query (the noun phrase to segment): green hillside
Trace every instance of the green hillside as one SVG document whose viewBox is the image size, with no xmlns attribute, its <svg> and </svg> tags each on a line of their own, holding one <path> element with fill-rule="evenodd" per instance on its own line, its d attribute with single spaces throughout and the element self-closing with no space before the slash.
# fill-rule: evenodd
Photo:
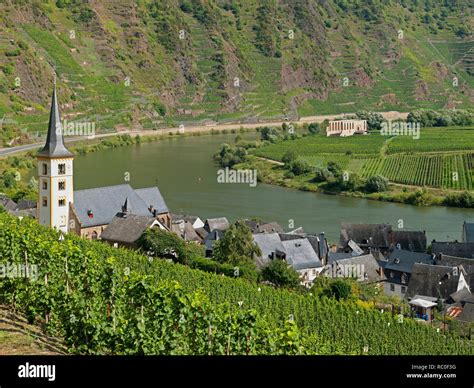
<svg viewBox="0 0 474 388">
<path fill-rule="evenodd" d="M 322 2 L 313 0 L 142 0 L 138 1 L 13 0 L 0 3 L 0 99 L 1 137 L 4 143 L 38 140 L 45 132 L 54 68 L 57 73 L 60 100 L 64 119 L 94 122 L 99 133 L 127 127 L 148 129 L 210 119 L 216 121 L 270 119 L 357 111 L 361 109 L 410 111 L 414 108 L 465 108 L 473 104 L 473 74 L 474 44 L 470 27 L 474 23 L 467 1 L 399 0 L 330 0 Z"/>
</svg>

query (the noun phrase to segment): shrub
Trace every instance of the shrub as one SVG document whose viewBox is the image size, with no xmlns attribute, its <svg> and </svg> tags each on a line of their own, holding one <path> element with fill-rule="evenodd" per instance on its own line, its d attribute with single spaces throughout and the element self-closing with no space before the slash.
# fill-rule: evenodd
<svg viewBox="0 0 474 388">
<path fill-rule="evenodd" d="M 241 163 L 245 161 L 248 153 L 245 148 L 239 146 L 237 147 L 231 146 L 226 143 L 221 145 L 220 150 L 214 155 L 214 159 L 223 167 L 231 167 L 236 164 Z"/>
<path fill-rule="evenodd" d="M 285 260 L 278 259 L 274 259 L 268 264 L 263 268 L 261 273 L 262 279 L 269 281 L 274 284 L 278 286 L 290 287 L 293 288 L 299 286 L 299 274 L 291 267 L 288 264 Z"/>
<path fill-rule="evenodd" d="M 301 175 L 307 173 L 311 171 L 311 167 L 307 161 L 303 159 L 299 158 L 295 159 L 297 160 L 292 161 L 289 165 L 290 170 L 293 174 L 297 175 Z"/>
<path fill-rule="evenodd" d="M 346 281 L 342 279 L 337 279 L 332 282 L 326 292 L 327 296 L 332 297 L 334 297 L 336 300 L 347 299 L 350 297 L 351 293 L 351 285 Z"/>
<path fill-rule="evenodd" d="M 286 164 L 288 164 L 292 162 L 298 158 L 297 154 L 294 150 L 290 150 L 286 152 L 282 158 L 282 162 Z"/>
<path fill-rule="evenodd" d="M 315 176 L 314 181 L 317 182 L 324 182 L 329 180 L 329 179 L 334 177 L 334 176 L 327 168 L 323 168 L 317 167 L 315 170 Z"/>
<path fill-rule="evenodd" d="M 388 179 L 380 175 L 376 175 L 369 178 L 368 179 L 365 186 L 366 191 L 370 193 L 387 191 L 389 182 Z"/>
</svg>

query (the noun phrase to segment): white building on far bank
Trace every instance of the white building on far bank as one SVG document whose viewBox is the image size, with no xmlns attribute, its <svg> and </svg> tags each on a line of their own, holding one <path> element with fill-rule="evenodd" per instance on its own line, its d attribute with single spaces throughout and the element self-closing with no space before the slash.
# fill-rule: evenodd
<svg viewBox="0 0 474 388">
<path fill-rule="evenodd" d="M 355 134 L 367 134 L 367 120 L 336 120 L 329 122 L 329 126 L 326 128 L 326 132 L 327 136 L 337 136 L 344 137 L 351 136 Z"/>
</svg>

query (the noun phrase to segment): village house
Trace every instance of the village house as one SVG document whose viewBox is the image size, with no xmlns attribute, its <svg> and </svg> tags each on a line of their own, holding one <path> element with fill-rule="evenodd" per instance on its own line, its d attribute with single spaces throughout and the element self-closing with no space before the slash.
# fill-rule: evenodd
<svg viewBox="0 0 474 388">
<path fill-rule="evenodd" d="M 354 247 L 351 247 L 349 243 L 351 240 L 367 254 L 372 253 L 377 258 L 378 253 L 385 255 L 387 254 L 392 244 L 393 238 L 392 226 L 388 224 L 360 224 L 342 223 L 341 227 L 340 236 L 339 247 L 338 251 L 349 253 L 354 251 Z"/>
<path fill-rule="evenodd" d="M 474 290 L 474 259 L 464 258 L 455 257 L 441 254 L 436 257 L 435 262 L 438 265 L 456 267 L 462 267 L 466 274 L 466 280 L 468 281 L 468 285 L 470 290 Z"/>
<path fill-rule="evenodd" d="M 154 187 L 135 189 L 126 184 L 73 191 L 73 163 L 74 155 L 64 146 L 63 131 L 60 120 L 56 90 L 55 86 L 53 93 L 47 137 L 45 145 L 38 155 L 38 195 L 37 218 L 40 224 L 62 231 L 75 233 L 87 239 L 98 239 L 104 230 L 119 212 L 135 215 L 153 217 L 168 229 L 171 227 L 171 216 L 158 188 Z"/>
<path fill-rule="evenodd" d="M 361 282 L 370 283 L 377 283 L 382 282 L 385 278 L 383 269 L 378 261 L 370 254 L 365 255 L 355 256 L 337 259 L 333 257 L 329 256 L 329 260 L 322 273 L 320 274 L 333 278 L 354 278 Z"/>
<path fill-rule="evenodd" d="M 416 252 L 426 252 L 427 244 L 426 235 L 425 231 L 394 230 L 390 224 L 358 224 L 342 223 L 338 251 L 348 253 L 361 254 L 360 249 L 365 253 L 373 253 L 377 260 L 386 256 L 392 251 L 398 249 Z"/>
<path fill-rule="evenodd" d="M 444 255 L 462 258 L 474 258 L 474 242 L 460 242 L 456 241 L 452 242 L 439 242 L 433 241 L 431 245 L 431 249 L 432 253 L 438 257 L 442 254 Z"/>
<path fill-rule="evenodd" d="M 387 295 L 396 295 L 402 298 L 405 297 L 411 277 L 413 266 L 418 263 L 432 264 L 434 261 L 432 255 L 422 253 L 403 250 L 395 250 L 384 260 L 380 260 L 379 263 L 383 269 L 386 280 L 384 282 L 384 293 Z"/>
<path fill-rule="evenodd" d="M 450 295 L 465 288 L 469 290 L 468 284 L 465 277 L 465 270 L 461 267 L 455 267 L 422 263 L 416 263 L 413 265 L 410 283 L 407 292 L 407 297 L 412 298 L 416 295 L 441 299 L 446 302 L 449 299 Z"/>
<path fill-rule="evenodd" d="M 1 195 L 0 198 L 0 205 L 8 212 L 12 212 L 16 210 L 18 206 L 16 202 L 4 195 Z"/>
<path fill-rule="evenodd" d="M 212 232 L 214 230 L 218 230 L 223 231 L 227 230 L 230 226 L 230 224 L 226 217 L 222 217 L 218 218 L 212 218 L 206 219 L 205 223 L 204 228 L 208 233 Z"/>
<path fill-rule="evenodd" d="M 138 248 L 137 242 L 147 228 L 159 228 L 163 230 L 167 230 L 156 218 L 148 216 L 143 216 L 124 213 L 118 213 L 105 228 L 101 235 L 101 239 L 115 247 L 124 247 L 134 249 Z"/>
<path fill-rule="evenodd" d="M 249 227 L 252 233 L 283 233 L 283 229 L 278 223 L 274 222 L 262 222 L 254 220 L 245 219 L 243 221 L 246 226 Z"/>
<path fill-rule="evenodd" d="M 288 233 L 279 233 L 280 240 L 282 241 L 302 239 L 307 239 L 310 243 L 314 250 L 317 254 L 323 265 L 327 263 L 329 251 L 327 240 L 324 233 L 317 234 L 317 235 L 305 233 L 301 229 L 297 232 L 293 231 Z"/>
<path fill-rule="evenodd" d="M 215 229 L 211 232 L 204 238 L 203 243 L 205 247 L 205 256 L 209 258 L 213 257 L 214 248 L 214 244 L 221 239 L 224 235 L 224 231 L 217 229 Z"/>
<path fill-rule="evenodd" d="M 315 279 L 323 269 L 322 263 L 307 238 L 302 239 L 281 241 L 285 252 L 285 260 L 300 276 L 300 281 L 302 285 L 310 287 Z"/>
<path fill-rule="evenodd" d="M 173 222 L 176 221 L 184 221 L 190 223 L 191 225 L 194 229 L 203 228 L 205 225 L 203 221 L 197 216 L 190 215 L 176 214 L 172 214 L 171 216 L 173 220 Z"/>
<path fill-rule="evenodd" d="M 427 246 L 426 231 L 415 231 L 397 230 L 393 230 L 392 235 L 392 240 L 391 249 L 398 249 L 416 252 L 426 252 Z"/>
<path fill-rule="evenodd" d="M 262 253 L 260 257 L 256 258 L 257 267 L 262 268 L 267 265 L 273 260 L 285 260 L 293 269 L 299 273 L 301 284 L 309 287 L 323 269 L 322 263 L 312 245 L 307 238 L 288 239 L 282 241 L 278 233 L 259 233 L 253 235 L 254 242 L 260 249 Z"/>
<path fill-rule="evenodd" d="M 192 221 L 188 221 L 184 219 L 180 219 L 176 220 L 173 216 L 171 227 L 171 231 L 181 237 L 184 241 L 190 242 L 201 243 L 203 240 L 198 234 L 193 226 Z"/>
<path fill-rule="evenodd" d="M 326 134 L 329 138 L 329 136 L 338 136 L 343 137 L 352 136 L 355 134 L 367 134 L 367 120 L 335 120 L 333 121 L 329 121 L 329 125 L 326 129 Z"/>
<path fill-rule="evenodd" d="M 36 201 L 32 201 L 23 199 L 19 200 L 18 203 L 7 197 L 6 195 L 0 194 L 0 204 L 8 213 L 17 217 L 28 217 L 35 218 L 37 210 L 36 207 Z"/>
<path fill-rule="evenodd" d="M 446 316 L 451 318 L 463 324 L 471 324 L 474 320 L 474 296 L 468 289 L 464 288 L 450 295 L 449 301 L 450 305 L 446 309 Z"/>
</svg>

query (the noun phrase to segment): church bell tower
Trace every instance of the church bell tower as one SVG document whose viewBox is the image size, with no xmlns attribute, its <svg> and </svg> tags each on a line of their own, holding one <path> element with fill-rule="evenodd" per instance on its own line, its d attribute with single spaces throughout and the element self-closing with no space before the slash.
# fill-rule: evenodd
<svg viewBox="0 0 474 388">
<path fill-rule="evenodd" d="M 54 228 L 63 232 L 67 232 L 69 223 L 69 209 L 74 197 L 73 186 L 73 162 L 74 154 L 69 151 L 64 145 L 63 132 L 60 120 L 57 98 L 56 86 L 55 82 L 52 98 L 51 108 L 46 143 L 43 149 L 37 154 L 38 168 L 38 193 L 37 218 L 40 224 Z"/>
</svg>

